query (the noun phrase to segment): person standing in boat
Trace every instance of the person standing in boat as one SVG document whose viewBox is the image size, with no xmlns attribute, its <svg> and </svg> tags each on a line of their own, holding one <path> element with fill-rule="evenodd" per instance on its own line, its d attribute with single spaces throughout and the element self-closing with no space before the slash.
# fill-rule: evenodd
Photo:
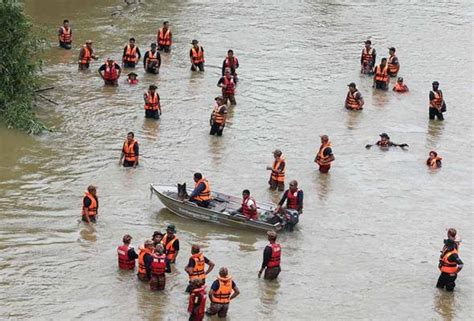
<svg viewBox="0 0 474 321">
<path fill-rule="evenodd" d="M 208 208 L 211 198 L 211 190 L 207 179 L 203 178 L 202 174 L 197 172 L 194 175 L 195 188 L 189 197 L 189 201 L 194 203 L 201 207 Z"/>
<path fill-rule="evenodd" d="M 188 263 L 187 267 L 185 269 L 189 276 L 189 284 L 185 292 L 191 292 L 191 285 L 194 280 L 199 279 L 205 285 L 206 276 L 214 269 L 215 264 L 205 256 L 203 254 L 201 251 L 200 246 L 196 245 L 192 245 L 191 252 L 191 256 Z M 209 269 L 205 270 L 205 267 L 206 263 Z"/>
<path fill-rule="evenodd" d="M 260 278 L 263 271 L 265 270 L 264 279 L 268 280 L 272 280 L 277 278 L 281 270 L 280 266 L 281 252 L 281 245 L 276 243 L 277 236 L 276 232 L 272 231 L 268 231 L 267 234 L 270 244 L 265 247 L 263 255 L 263 261 L 260 271 L 259 269 L 258 277 Z"/>
<path fill-rule="evenodd" d="M 176 258 L 178 254 L 180 247 L 179 240 L 176 236 L 176 229 L 174 225 L 169 225 L 167 228 L 166 233 L 161 242 L 163 245 L 165 249 L 166 256 L 170 263 L 175 263 Z"/>
</svg>

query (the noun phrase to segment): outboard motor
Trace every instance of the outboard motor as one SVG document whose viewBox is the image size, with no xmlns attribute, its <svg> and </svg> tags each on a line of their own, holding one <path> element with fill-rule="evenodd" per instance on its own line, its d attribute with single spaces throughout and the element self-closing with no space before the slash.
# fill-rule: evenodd
<svg viewBox="0 0 474 321">
<path fill-rule="evenodd" d="M 285 221 L 285 229 L 291 231 L 293 231 L 294 227 L 299 221 L 299 215 L 298 211 L 290 209 L 288 209 L 286 210 Z"/>
</svg>

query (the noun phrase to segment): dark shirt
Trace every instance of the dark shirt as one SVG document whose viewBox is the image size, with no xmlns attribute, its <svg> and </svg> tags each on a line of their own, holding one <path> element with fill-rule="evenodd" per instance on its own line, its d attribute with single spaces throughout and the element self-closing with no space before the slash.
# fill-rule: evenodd
<svg viewBox="0 0 474 321">
<path fill-rule="evenodd" d="M 177 240 L 173 243 L 173 247 L 175 251 L 179 251 L 180 247 L 179 243 L 179 239 L 175 239 Z M 167 240 L 164 246 L 166 249 L 166 245 L 170 242 L 176 238 L 175 236 L 173 239 L 168 239 L 167 237 Z"/>
<path fill-rule="evenodd" d="M 194 268 L 195 264 L 195 260 L 192 258 L 190 258 L 187 266 L 189 268 Z M 204 256 L 204 258 L 205 264 L 209 264 L 209 260 L 208 258 Z"/>
<path fill-rule="evenodd" d="M 148 279 L 151 279 L 151 265 L 153 261 L 153 256 L 151 254 L 147 253 L 144 256 L 144 263 L 146 270 L 146 274 Z"/>
<path fill-rule="evenodd" d="M 139 146 L 137 141 L 134 145 L 133 149 L 136 156 L 139 156 Z M 125 150 L 123 146 L 122 152 L 125 153 Z"/>
<path fill-rule="evenodd" d="M 134 260 L 138 258 L 138 254 L 135 252 L 134 248 L 129 248 L 128 252 L 127 253 L 128 259 L 130 260 Z"/>
<path fill-rule="evenodd" d="M 220 281 L 216 280 L 212 283 L 211 288 L 212 290 L 217 291 L 219 288 L 219 282 Z M 232 289 L 235 289 L 236 285 L 234 281 L 232 279 Z"/>
<path fill-rule="evenodd" d="M 204 183 L 202 182 L 194 189 L 189 198 L 191 200 L 197 196 L 203 191 L 204 191 L 206 187 Z"/>
<path fill-rule="evenodd" d="M 225 76 L 224 76 L 220 78 L 217 84 L 218 86 L 224 83 L 224 80 Z M 235 84 L 237 84 L 238 80 L 238 78 L 234 76 L 232 76 L 231 79 L 233 79 Z"/>
<path fill-rule="evenodd" d="M 263 258 L 262 269 L 266 267 L 272 255 L 272 247 L 269 245 L 267 245 L 264 250 L 263 254 Z"/>
<path fill-rule="evenodd" d="M 138 57 L 138 59 L 141 58 L 141 53 L 138 47 L 136 46 L 135 45 L 136 51 L 136 53 Z M 123 57 L 127 56 L 126 55 L 128 45 L 124 47 L 123 53 Z"/>
<path fill-rule="evenodd" d="M 329 147 L 325 149 L 323 153 L 323 156 L 328 156 L 333 154 L 332 149 Z"/>
<path fill-rule="evenodd" d="M 376 145 L 383 147 L 389 147 L 398 146 L 398 145 L 390 141 L 388 143 L 384 144 L 382 144 L 382 141 L 377 141 Z"/>
<path fill-rule="evenodd" d="M 458 254 L 456 253 L 451 254 L 448 258 L 448 261 L 453 263 L 457 263 L 457 264 L 462 266 L 463 264 L 463 263 Z"/>
<path fill-rule="evenodd" d="M 100 66 L 99 71 L 105 71 L 106 69 L 106 64 L 104 64 Z M 114 63 L 115 68 L 118 70 L 122 69 L 121 68 L 120 65 L 119 65 L 116 63 Z"/>
<path fill-rule="evenodd" d="M 286 165 L 284 160 L 281 160 L 280 163 L 279 167 L 276 169 L 282 172 L 285 168 L 285 164 Z M 272 172 L 274 171 L 273 169 L 273 165 L 272 168 Z M 275 161 L 274 162 L 275 164 Z"/>
<path fill-rule="evenodd" d="M 161 56 L 159 52 L 157 51 L 156 50 L 157 67 L 159 68 L 161 65 Z M 145 68 L 146 68 L 147 62 L 149 55 L 149 53 L 152 51 L 147 51 L 144 56 L 143 63 Z"/>
<path fill-rule="evenodd" d="M 297 210 L 300 211 L 303 209 L 303 199 L 304 197 L 303 192 L 302 190 L 298 190 L 297 195 Z M 288 197 L 289 190 L 286 190 L 283 195 L 279 203 L 280 206 L 282 206 L 287 199 Z"/>
</svg>

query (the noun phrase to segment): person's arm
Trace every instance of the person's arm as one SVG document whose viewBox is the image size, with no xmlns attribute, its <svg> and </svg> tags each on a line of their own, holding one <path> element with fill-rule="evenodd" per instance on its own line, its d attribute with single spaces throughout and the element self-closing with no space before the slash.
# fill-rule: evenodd
<svg viewBox="0 0 474 321">
<path fill-rule="evenodd" d="M 372 87 L 375 88 L 376 84 L 376 79 L 377 71 L 378 67 L 376 66 L 374 70 L 373 80 L 373 84 Z"/>
<path fill-rule="evenodd" d="M 201 48 L 202 55 L 202 59 L 205 60 L 205 56 L 203 47 L 201 45 L 200 49 Z"/>
<path fill-rule="evenodd" d="M 145 71 L 147 68 L 147 64 L 148 60 L 149 52 L 147 51 L 144 56 L 143 64 Z"/>
<path fill-rule="evenodd" d="M 217 86 L 221 88 L 225 88 L 226 86 L 223 84 L 224 80 L 224 76 L 220 78 L 217 84 Z"/>
<path fill-rule="evenodd" d="M 303 204 L 304 194 L 302 190 L 300 190 L 299 192 L 298 190 L 297 197 L 298 207 L 297 209 L 299 214 L 301 214 L 303 209 Z"/>
<path fill-rule="evenodd" d="M 235 64 L 234 69 L 235 71 L 238 67 L 239 69 L 239 62 L 237 58 L 235 60 L 236 64 Z"/>
<path fill-rule="evenodd" d="M 84 48 L 81 48 L 80 50 L 78 59 L 80 63 L 83 59 L 85 54 L 85 52 Z"/>
<path fill-rule="evenodd" d="M 63 29 L 61 28 L 59 28 L 58 35 L 58 41 L 61 42 L 61 36 L 63 33 Z"/>
<path fill-rule="evenodd" d="M 146 274 L 148 279 L 151 279 L 151 265 L 153 261 L 153 257 L 149 254 L 145 254 L 144 257 L 144 262 L 146 270 Z"/>
<path fill-rule="evenodd" d="M 119 165 L 123 164 L 122 163 L 123 158 L 124 160 L 125 152 L 125 143 L 124 143 L 121 153 L 121 154 L 119 162 Z"/>
<path fill-rule="evenodd" d="M 115 64 L 115 68 L 116 68 L 118 72 L 117 74 L 117 78 L 119 78 L 121 74 L 122 70 L 121 66 L 116 63 Z"/>
<path fill-rule="evenodd" d="M 169 259 L 167 258 L 165 258 L 166 268 L 165 272 L 167 273 L 171 273 L 171 264 Z"/>
<path fill-rule="evenodd" d="M 288 190 L 286 190 L 283 195 L 281 199 L 278 204 L 278 205 L 275 210 L 275 212 L 279 212 L 281 208 L 286 200 L 288 195 Z"/>
<path fill-rule="evenodd" d="M 136 167 L 138 165 L 139 159 L 139 147 L 138 143 L 135 143 L 133 149 L 134 147 L 134 152 L 136 157 L 133 167 Z"/>
<path fill-rule="evenodd" d="M 225 126 L 227 117 L 227 111 L 226 107 L 221 107 L 221 111 L 220 112 L 223 117 L 223 122 L 221 126 L 223 128 Z"/>
<path fill-rule="evenodd" d="M 332 148 L 328 147 L 330 148 L 326 148 L 323 154 L 328 159 L 324 162 L 329 163 L 335 160 L 335 158 L 332 151 Z"/>
<path fill-rule="evenodd" d="M 267 266 L 272 254 L 272 249 L 270 246 L 266 246 L 263 253 L 263 261 L 261 267 L 261 268 L 258 273 L 258 277 L 260 278 L 262 273 Z"/>
<path fill-rule="evenodd" d="M 405 144 L 398 144 L 391 142 L 389 142 L 389 146 L 399 147 L 403 148 L 405 147 L 409 147 L 409 145 L 404 143 Z"/>
<path fill-rule="evenodd" d="M 141 53 L 138 47 L 136 47 L 137 61 L 138 62 L 139 61 L 141 57 Z"/>
<path fill-rule="evenodd" d="M 193 53 L 191 48 L 190 50 L 190 61 L 193 67 L 195 67 L 195 65 L 193 61 Z"/>
<path fill-rule="evenodd" d="M 212 300 L 213 296 L 216 290 L 217 291 L 219 288 L 219 282 L 216 280 L 212 283 L 211 288 L 209 291 L 209 295 L 208 293 L 210 299 Z"/>
<path fill-rule="evenodd" d="M 160 68 L 161 64 L 162 60 L 161 62 L 161 55 L 158 51 L 157 53 L 158 65 L 158 70 Z"/>
<path fill-rule="evenodd" d="M 173 243 L 173 247 L 175 251 L 175 261 L 179 253 L 180 248 L 180 244 L 178 239 L 175 239 L 177 240 Z"/>
<path fill-rule="evenodd" d="M 206 272 L 204 273 L 207 275 L 214 269 L 215 265 L 215 263 L 207 258 L 205 257 L 204 256 L 205 263 L 208 264 L 208 268 Z"/>
<path fill-rule="evenodd" d="M 222 64 L 222 68 L 221 73 L 223 77 L 225 74 L 225 64 L 226 60 L 225 58 Z M 218 85 L 219 87 L 219 82 Z"/>
<path fill-rule="evenodd" d="M 195 265 L 195 263 L 194 259 L 190 258 L 188 262 L 188 264 L 185 268 L 184 270 L 189 274 L 187 275 L 191 275 L 193 273 Z"/>
<path fill-rule="evenodd" d="M 233 293 L 230 297 L 230 300 L 232 300 L 240 294 L 240 291 L 236 285 L 234 281 L 232 281 L 232 288 L 234 292 Z"/>
<path fill-rule="evenodd" d="M 191 200 L 201 193 L 205 188 L 205 184 L 204 183 L 200 183 L 193 191 L 189 197 L 189 200 Z"/>
<path fill-rule="evenodd" d="M 362 49 L 360 60 L 361 67 L 363 64 L 364 58 L 363 60 L 364 53 L 364 49 Z"/>
<path fill-rule="evenodd" d="M 102 79 L 104 79 L 104 77 L 106 67 L 104 63 L 98 70 L 98 72 Z"/>
<path fill-rule="evenodd" d="M 375 66 L 376 58 L 376 51 L 377 50 L 373 49 L 373 54 L 372 58 L 373 56 L 372 61 L 372 66 Z"/>
<path fill-rule="evenodd" d="M 277 174 L 281 174 L 284 170 L 285 166 L 286 166 L 285 161 L 281 161 L 279 167 L 278 166 L 277 170 L 272 170 L 273 172 Z"/>
<path fill-rule="evenodd" d="M 83 218 L 84 216 L 89 224 L 90 222 L 90 220 L 88 214 L 88 210 L 87 212 L 88 207 L 90 207 L 92 203 L 91 199 L 87 196 L 83 199 L 83 207 L 82 212 Z"/>
<path fill-rule="evenodd" d="M 123 52 L 122 61 L 125 62 L 126 54 L 127 50 L 127 46 L 125 46 Z"/>
<path fill-rule="evenodd" d="M 128 251 L 127 255 L 129 260 L 134 260 L 138 258 L 138 254 L 135 252 L 134 248 L 130 248 Z"/>
<path fill-rule="evenodd" d="M 365 102 L 361 94 L 359 92 L 358 95 L 357 100 L 359 101 L 360 107 L 361 109 L 365 103 Z"/>
</svg>

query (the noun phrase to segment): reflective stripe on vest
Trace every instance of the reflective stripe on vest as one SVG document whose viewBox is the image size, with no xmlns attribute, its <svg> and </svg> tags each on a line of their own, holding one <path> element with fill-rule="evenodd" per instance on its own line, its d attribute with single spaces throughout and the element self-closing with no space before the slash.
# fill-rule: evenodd
<svg viewBox="0 0 474 321">
<path fill-rule="evenodd" d="M 197 51 L 194 46 L 191 48 L 192 52 L 192 59 L 194 64 L 198 64 L 204 62 L 204 57 L 202 47 L 198 47 Z"/>
<path fill-rule="evenodd" d="M 300 191 L 299 189 L 293 193 L 289 190 L 288 189 L 287 198 L 287 208 L 297 210 L 298 208 L 298 192 Z"/>
<path fill-rule="evenodd" d="M 118 265 L 120 269 L 124 269 L 133 270 L 135 267 L 135 260 L 130 260 L 128 256 L 129 246 L 127 245 L 122 245 L 117 248 L 118 258 Z"/>
<path fill-rule="evenodd" d="M 198 253 L 191 256 L 191 259 L 193 259 L 195 263 L 195 264 L 191 273 L 189 276 L 189 280 L 191 281 L 195 279 L 204 279 L 206 278 L 205 269 L 205 261 L 204 256 L 202 253 Z"/>
<path fill-rule="evenodd" d="M 203 178 L 196 183 L 195 188 L 197 188 L 202 182 L 205 186 L 205 187 L 203 191 L 198 195 L 194 198 L 198 201 L 209 201 L 211 198 L 211 192 L 209 184 L 207 180 Z"/>
<path fill-rule="evenodd" d="M 159 31 L 158 40 L 158 44 L 162 46 L 167 46 L 171 45 L 171 40 L 170 31 L 169 27 L 164 35 L 163 32 L 163 28 L 160 28 Z"/>
<path fill-rule="evenodd" d="M 176 256 L 176 251 L 173 246 L 175 241 L 178 239 L 176 236 L 170 241 L 168 243 L 168 239 L 166 234 L 161 241 L 164 246 L 165 246 L 165 250 L 166 256 L 170 261 L 172 264 L 175 260 Z"/>
<path fill-rule="evenodd" d="M 404 84 L 401 84 L 397 82 L 394 87 L 393 90 L 397 92 L 406 92 L 407 88 Z"/>
<path fill-rule="evenodd" d="M 162 275 L 165 274 L 166 270 L 166 255 L 164 254 L 160 255 L 156 254 L 153 254 L 153 261 L 151 265 L 151 268 L 152 274 L 158 275 Z"/>
<path fill-rule="evenodd" d="M 104 75 L 104 79 L 106 80 L 116 80 L 118 77 L 118 72 L 116 66 L 115 67 L 116 63 L 114 60 L 111 67 L 106 61 Z"/>
<path fill-rule="evenodd" d="M 63 25 L 61 28 L 62 32 L 60 35 L 60 41 L 64 43 L 71 43 L 72 36 L 71 33 L 71 28 L 66 29 Z"/>
<path fill-rule="evenodd" d="M 242 205 L 241 203 L 242 211 L 243 215 L 249 218 L 256 218 L 257 216 L 257 205 L 255 199 L 252 197 L 247 197 L 247 198 L 243 200 Z M 254 204 L 254 208 L 253 210 L 247 205 L 250 200 L 252 200 Z"/>
<path fill-rule="evenodd" d="M 85 45 L 83 45 L 84 54 L 82 60 L 81 59 L 80 63 L 85 64 L 90 62 L 91 60 L 92 51 Z"/>
<path fill-rule="evenodd" d="M 232 279 L 230 276 L 225 278 L 219 277 L 218 276 L 219 288 L 212 296 L 212 302 L 216 303 L 225 304 L 229 303 L 230 301 L 230 297 L 232 293 Z"/>
<path fill-rule="evenodd" d="M 148 63 L 149 62 L 158 61 L 158 51 L 155 51 L 154 55 L 151 50 L 146 53 L 148 53 L 147 60 L 147 65 Z"/>
<path fill-rule="evenodd" d="M 232 94 L 232 96 L 235 92 L 235 82 L 232 76 L 230 79 L 224 76 L 223 83 L 225 87 L 226 88 L 222 88 L 224 94 Z"/>
<path fill-rule="evenodd" d="M 217 124 L 223 124 L 225 119 L 224 114 L 221 113 L 222 108 L 226 106 L 222 105 L 220 106 L 215 106 L 212 114 L 214 122 Z"/>
<path fill-rule="evenodd" d="M 85 192 L 85 197 L 84 195 L 83 202 L 86 197 L 90 199 L 91 203 L 89 207 L 86 208 L 87 215 L 89 216 L 93 216 L 97 214 L 97 211 L 98 207 L 96 198 L 91 194 L 89 192 Z"/>
<path fill-rule="evenodd" d="M 458 269 L 458 266 L 456 262 L 451 262 L 447 259 L 453 254 L 457 254 L 459 252 L 455 249 L 453 250 L 448 252 L 440 259 L 441 269 L 440 267 L 441 272 L 447 273 L 449 274 L 453 274 L 457 273 Z"/>
<path fill-rule="evenodd" d="M 135 45 L 132 49 L 130 45 L 127 45 L 126 53 L 125 54 L 124 61 L 128 62 L 132 62 L 136 63 L 138 61 L 137 52 L 137 48 Z"/>
<path fill-rule="evenodd" d="M 269 261 L 268 260 L 267 267 L 270 268 L 280 266 L 281 252 L 281 247 L 280 245 L 275 243 L 276 244 L 270 244 L 270 245 L 272 249 L 272 254 Z"/>
<path fill-rule="evenodd" d="M 443 96 L 441 91 L 439 90 L 437 91 L 430 91 L 434 94 L 434 98 L 431 102 L 432 105 L 436 108 L 441 108 L 442 106 L 443 100 Z"/>
<path fill-rule="evenodd" d="M 388 67 L 387 65 L 382 69 L 380 65 L 377 65 L 375 69 L 375 80 L 378 81 L 384 82 L 388 82 L 389 78 L 388 73 Z"/>
<path fill-rule="evenodd" d="M 324 153 L 327 148 L 331 148 L 331 145 L 329 141 L 328 143 L 321 145 L 318 154 L 319 158 L 318 160 L 318 164 L 321 165 L 330 165 L 330 162 L 326 160 L 330 158 L 330 155 L 325 156 Z"/>
<path fill-rule="evenodd" d="M 235 57 L 232 58 L 232 62 L 229 57 L 226 57 L 224 65 L 224 68 L 229 68 L 234 69 L 236 66 L 238 62 L 237 58 Z"/>
<path fill-rule="evenodd" d="M 146 100 L 144 108 L 147 110 L 159 110 L 160 108 L 160 98 L 158 94 L 158 93 L 155 92 L 153 96 L 150 92 L 147 92 L 145 101 Z"/>
<path fill-rule="evenodd" d="M 134 140 L 129 145 L 128 140 L 125 140 L 123 147 L 123 151 L 125 156 L 125 160 L 129 162 L 135 162 L 137 158 L 134 149 L 134 147 L 137 142 L 138 141 Z"/>
<path fill-rule="evenodd" d="M 395 55 L 388 57 L 387 67 L 388 65 L 388 73 L 390 73 L 392 75 L 396 75 L 398 73 L 399 69 L 399 64 L 393 64 L 392 62 L 396 57 Z"/>
<path fill-rule="evenodd" d="M 363 63 L 371 63 L 373 60 L 373 48 L 370 48 L 367 52 L 367 48 L 363 48 L 362 53 L 362 57 Z"/>
<path fill-rule="evenodd" d="M 151 250 L 147 249 L 148 248 L 143 248 L 140 252 L 138 258 L 138 274 L 143 275 L 141 276 L 146 276 L 146 268 L 145 264 L 144 259 L 145 254 L 151 254 Z"/>
<path fill-rule="evenodd" d="M 356 90 L 353 94 L 349 89 L 349 91 L 346 98 L 346 107 L 352 109 L 358 110 L 361 109 L 360 105 L 361 105 L 359 101 L 356 97 L 359 92 Z"/>
<path fill-rule="evenodd" d="M 281 173 L 277 173 L 276 171 L 278 171 L 282 162 L 286 162 L 285 161 L 282 155 L 279 159 L 274 161 L 272 170 L 271 179 L 278 182 L 282 182 L 283 183 L 285 178 L 286 164 L 283 167 L 283 169 Z"/>
</svg>

